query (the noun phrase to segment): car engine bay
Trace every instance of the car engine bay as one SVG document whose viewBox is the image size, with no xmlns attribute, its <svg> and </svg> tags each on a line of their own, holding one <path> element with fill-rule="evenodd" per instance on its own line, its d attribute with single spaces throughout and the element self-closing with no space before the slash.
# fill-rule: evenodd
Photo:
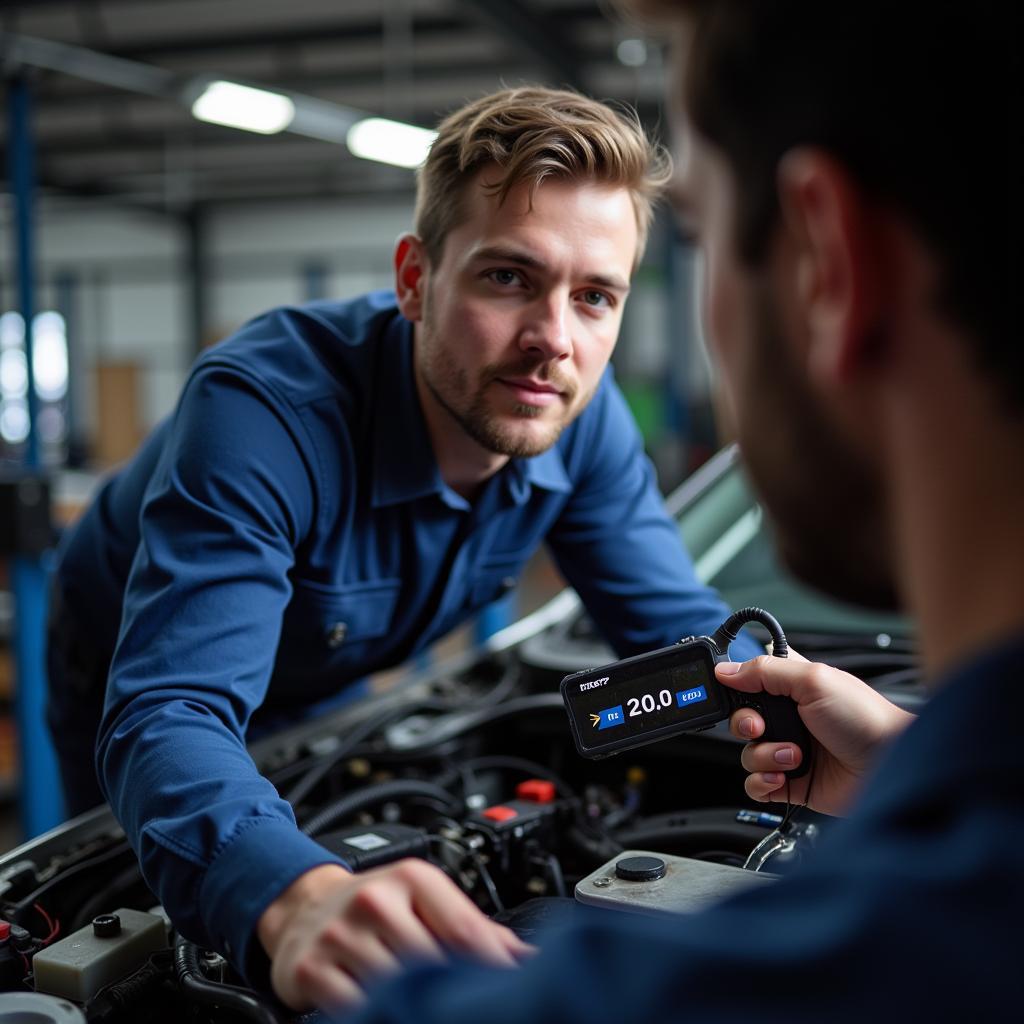
<svg viewBox="0 0 1024 1024">
<path fill-rule="evenodd" d="M 783 806 L 755 804 L 744 793 L 738 743 L 723 723 L 704 733 L 680 735 L 599 761 L 583 760 L 574 747 L 557 685 L 565 674 L 613 660 L 573 593 L 566 590 L 543 608 L 454 660 L 410 671 L 402 682 L 314 721 L 290 727 L 250 745 L 255 762 L 293 807 L 299 827 L 360 871 L 414 855 L 441 868 L 481 909 L 528 940 L 543 943 L 544 928 L 588 914 L 687 912 L 687 895 L 677 904 L 644 896 L 644 883 L 693 861 L 723 869 L 722 892 L 741 884 L 747 858 L 781 821 Z M 299 1021 L 320 1018 L 290 1014 L 265 994 L 251 991 L 221 956 L 178 937 L 141 876 L 134 854 L 109 810 L 100 808 L 0 857 L 0 1002 L 19 996 L 39 1021 L 148 1022 Z M 849 621 L 840 629 L 832 618 L 801 615 L 785 624 L 792 648 L 859 676 L 911 711 L 924 700 L 912 638 Z M 762 864 L 765 878 L 788 872 L 806 856 L 829 819 L 806 811 Z M 733 475 L 727 460 L 683 494 L 677 509 L 686 534 L 686 513 Z M 713 574 L 727 600 L 758 598 L 767 606 L 775 594 L 728 579 L 732 557 Z M 726 533 L 718 528 L 709 542 L 687 538 L 699 564 Z M 665 861 L 660 871 L 649 863 L 616 870 L 622 859 Z"/>
</svg>

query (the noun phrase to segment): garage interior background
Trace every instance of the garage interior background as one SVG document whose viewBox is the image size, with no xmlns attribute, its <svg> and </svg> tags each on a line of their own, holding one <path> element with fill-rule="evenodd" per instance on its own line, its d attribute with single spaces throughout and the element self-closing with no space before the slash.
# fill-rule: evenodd
<svg viewBox="0 0 1024 1024">
<path fill-rule="evenodd" d="M 0 54 L 5 96 L 0 128 L 4 173 L 0 211 L 0 463 L 8 477 L 36 455 L 51 479 L 57 525 L 69 521 L 105 470 L 128 457 L 148 430 L 170 411 L 195 355 L 268 307 L 320 298 L 344 298 L 390 284 L 391 245 L 412 220 L 414 171 L 354 155 L 346 143 L 350 126 L 371 115 L 427 128 L 459 104 L 502 86 L 539 81 L 633 104 L 650 130 L 662 134 L 663 53 L 601 0 L 173 0 L 0 0 Z M 695 311 L 695 258 L 662 209 L 633 288 L 614 362 L 667 492 L 717 447 L 708 368 Z M 17 571 L 4 571 L 0 597 L 0 837 L 4 849 L 47 825 L 47 776 L 41 763 L 40 680 L 14 663 L 41 658 L 42 629 L 15 655 L 15 625 L 45 577 L 45 555 L 24 598 Z M 190 105 L 215 80 L 263 87 L 293 100 L 296 115 L 290 127 L 269 135 L 200 121 Z M 542 556 L 509 602 L 452 642 L 468 643 L 548 598 L 560 584 Z M 25 352 L 26 316 L 32 325 L 35 403 L 29 403 Z"/>
</svg>

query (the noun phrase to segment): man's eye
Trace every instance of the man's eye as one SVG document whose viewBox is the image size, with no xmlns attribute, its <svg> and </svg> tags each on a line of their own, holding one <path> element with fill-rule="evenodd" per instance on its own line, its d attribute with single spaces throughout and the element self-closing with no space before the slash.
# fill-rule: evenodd
<svg viewBox="0 0 1024 1024">
<path fill-rule="evenodd" d="M 597 308 L 610 306 L 611 302 L 608 296 L 603 292 L 596 290 L 587 290 L 582 293 L 582 298 L 585 304 Z"/>
<path fill-rule="evenodd" d="M 497 284 L 505 286 L 509 286 L 523 283 L 521 275 L 517 271 L 506 269 L 498 269 L 489 272 L 488 276 Z"/>
</svg>

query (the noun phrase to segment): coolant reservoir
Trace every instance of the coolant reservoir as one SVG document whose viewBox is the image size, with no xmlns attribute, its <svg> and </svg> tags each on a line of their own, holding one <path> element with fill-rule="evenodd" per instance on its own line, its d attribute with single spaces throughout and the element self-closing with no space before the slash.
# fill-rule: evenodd
<svg viewBox="0 0 1024 1024">
<path fill-rule="evenodd" d="M 167 946 L 165 924 L 159 916 L 131 909 L 120 909 L 113 913 L 100 916 L 87 926 L 35 954 L 32 965 L 37 992 L 85 1003 L 101 989 L 132 974 L 145 963 L 149 955 Z"/>
</svg>

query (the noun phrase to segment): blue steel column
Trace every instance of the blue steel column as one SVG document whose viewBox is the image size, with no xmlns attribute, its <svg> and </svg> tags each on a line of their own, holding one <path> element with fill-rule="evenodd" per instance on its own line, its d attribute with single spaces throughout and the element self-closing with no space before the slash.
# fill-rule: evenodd
<svg viewBox="0 0 1024 1024">
<path fill-rule="evenodd" d="M 22 828 L 28 839 L 58 824 L 64 818 L 56 762 L 45 724 L 46 682 L 44 653 L 47 589 L 47 574 L 42 557 L 19 554 L 12 559 L 12 581 L 15 617 L 15 664 L 16 678 L 15 711 L 18 733 Z M 30 94 L 27 82 L 21 77 L 9 81 L 9 129 L 10 173 L 14 197 L 16 256 L 19 306 L 25 325 L 25 350 L 28 369 L 29 432 L 23 462 L 30 472 L 40 468 L 38 437 L 36 429 L 37 399 L 32 369 L 34 300 L 33 213 L 34 172 L 30 120 Z"/>
<path fill-rule="evenodd" d="M 208 316 L 207 251 L 207 232 L 205 211 L 200 204 L 193 204 L 186 214 L 184 220 L 187 242 L 185 261 L 185 278 L 187 282 L 192 336 L 192 355 L 195 359 L 202 353 L 205 342 Z"/>
<path fill-rule="evenodd" d="M 83 447 L 79 396 L 76 387 L 80 366 L 80 353 L 76 298 L 78 290 L 78 276 L 72 271 L 65 269 L 57 273 L 54 279 L 55 307 L 64 319 L 68 362 L 68 386 L 64 403 L 67 442 L 65 460 L 72 466 L 79 464 Z"/>
<path fill-rule="evenodd" d="M 328 286 L 329 268 L 322 260 L 313 260 L 304 264 L 302 268 L 303 293 L 304 301 L 310 302 L 328 298 L 327 290 Z"/>
</svg>

